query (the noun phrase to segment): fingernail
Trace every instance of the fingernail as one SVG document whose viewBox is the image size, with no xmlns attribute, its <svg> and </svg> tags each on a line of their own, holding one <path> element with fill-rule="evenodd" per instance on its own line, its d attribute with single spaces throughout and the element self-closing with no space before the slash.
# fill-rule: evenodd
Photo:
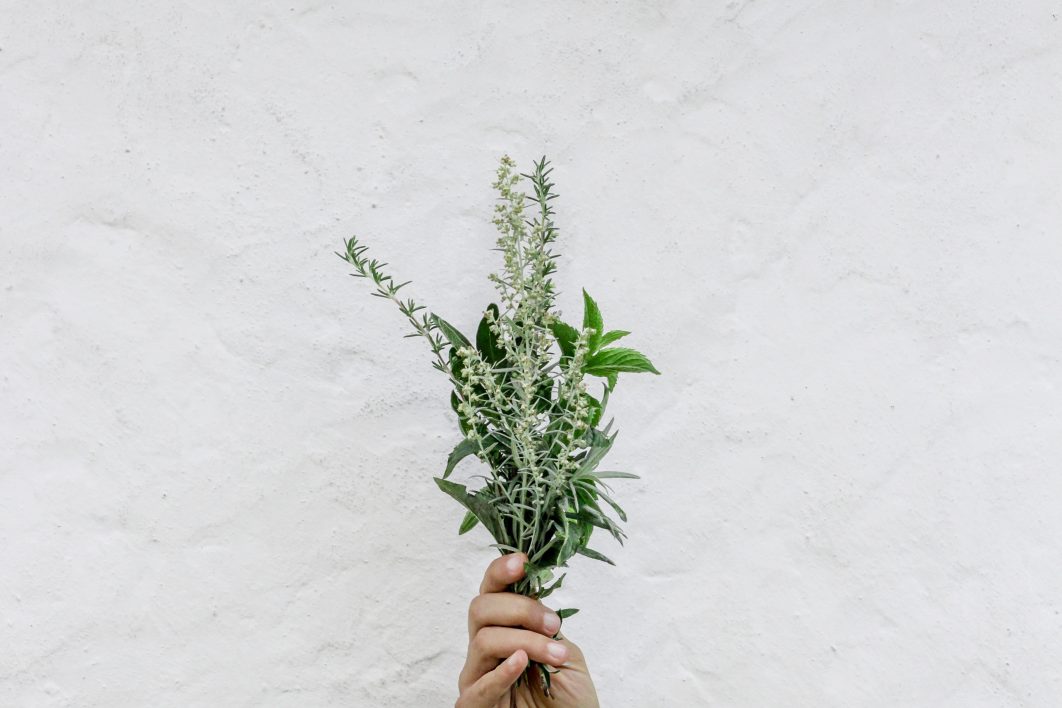
<svg viewBox="0 0 1062 708">
<path fill-rule="evenodd" d="M 560 617 L 554 612 L 551 611 L 546 613 L 543 622 L 545 630 L 551 634 L 555 634 L 560 629 L 561 623 Z"/>
<path fill-rule="evenodd" d="M 565 659 L 567 652 L 567 648 L 559 642 L 551 642 L 547 648 L 547 652 L 552 659 L 559 661 Z"/>
<path fill-rule="evenodd" d="M 507 661 L 508 665 L 515 667 L 520 663 L 518 654 L 514 653 Z"/>
<path fill-rule="evenodd" d="M 510 571 L 515 572 L 523 567 L 523 563 L 522 559 L 518 556 L 512 556 L 507 562 L 507 566 Z"/>
</svg>

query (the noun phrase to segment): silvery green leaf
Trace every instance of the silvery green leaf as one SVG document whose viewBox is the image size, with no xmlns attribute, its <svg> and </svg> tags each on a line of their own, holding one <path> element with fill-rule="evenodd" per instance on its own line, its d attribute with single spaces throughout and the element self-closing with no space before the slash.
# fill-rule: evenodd
<svg viewBox="0 0 1062 708">
<path fill-rule="evenodd" d="M 470 341 L 453 326 L 438 315 L 432 314 L 431 318 L 437 327 L 441 330 L 453 347 L 471 346 Z"/>
<path fill-rule="evenodd" d="M 580 548 L 576 552 L 587 557 L 607 563 L 611 565 L 615 565 L 615 563 L 607 557 L 600 553 L 592 549 L 586 548 Z"/>
</svg>

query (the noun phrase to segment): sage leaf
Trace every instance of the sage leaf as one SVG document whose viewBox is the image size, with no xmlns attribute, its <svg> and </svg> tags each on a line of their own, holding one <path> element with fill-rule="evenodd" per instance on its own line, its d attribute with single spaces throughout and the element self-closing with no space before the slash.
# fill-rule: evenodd
<svg viewBox="0 0 1062 708">
<path fill-rule="evenodd" d="M 455 348 L 459 348 L 463 346 L 471 346 L 470 341 L 453 326 L 438 315 L 432 314 L 431 317 L 436 326 L 441 330 L 448 340 Z"/>
<path fill-rule="evenodd" d="M 576 552 L 586 557 L 607 563 L 611 565 L 615 565 L 615 563 L 607 557 L 600 553 L 590 548 L 579 548 Z"/>
<path fill-rule="evenodd" d="M 447 479 L 459 462 L 469 455 L 475 454 L 478 450 L 478 444 L 466 438 L 457 444 L 448 456 L 446 468 L 443 474 L 443 480 Z"/>
<path fill-rule="evenodd" d="M 465 486 L 436 477 L 435 481 L 442 491 L 450 496 L 475 515 L 497 542 L 503 542 L 500 537 L 501 521 L 496 508 L 487 500 L 475 493 L 469 493 Z"/>
<path fill-rule="evenodd" d="M 458 531 L 459 535 L 465 534 L 477 525 L 479 521 L 477 517 L 470 511 L 465 514 Z"/>
</svg>

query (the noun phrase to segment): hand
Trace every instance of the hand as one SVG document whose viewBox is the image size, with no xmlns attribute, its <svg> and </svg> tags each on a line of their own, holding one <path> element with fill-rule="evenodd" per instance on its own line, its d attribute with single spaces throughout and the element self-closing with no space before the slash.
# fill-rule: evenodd
<svg viewBox="0 0 1062 708">
<path fill-rule="evenodd" d="M 468 625 L 470 642 L 466 662 L 459 676 L 460 695 L 455 708 L 599 708 L 599 702 L 582 653 L 577 646 L 563 637 L 553 640 L 560 627 L 560 618 L 551 610 L 532 598 L 505 591 L 507 587 L 524 576 L 524 564 L 528 558 L 523 554 L 510 554 L 497 559 L 488 566 L 477 597 L 470 603 Z M 512 687 L 526 667 L 529 659 L 561 669 L 551 675 L 551 698 L 544 695 L 536 670 L 518 687 Z"/>
</svg>

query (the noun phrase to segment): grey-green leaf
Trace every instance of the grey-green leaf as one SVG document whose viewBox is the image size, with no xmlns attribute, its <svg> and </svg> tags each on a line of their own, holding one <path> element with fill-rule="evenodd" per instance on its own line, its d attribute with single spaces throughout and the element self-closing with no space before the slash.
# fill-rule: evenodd
<svg viewBox="0 0 1062 708">
<path fill-rule="evenodd" d="M 562 620 L 567 618 L 579 612 L 579 608 L 564 608 L 556 611 L 556 613 Z"/>
<path fill-rule="evenodd" d="M 601 561 L 615 566 L 615 563 L 607 557 L 600 553 L 590 548 L 579 548 L 576 552 L 589 558 Z"/>
<path fill-rule="evenodd" d="M 431 319 L 443 333 L 451 344 L 455 347 L 467 346 L 471 346 L 470 341 L 452 325 L 437 315 L 432 314 Z"/>
<path fill-rule="evenodd" d="M 471 441 L 466 438 L 457 444 L 448 456 L 446 468 L 443 474 L 443 480 L 447 479 L 461 460 L 470 455 L 475 454 L 478 450 L 478 443 Z"/>
<path fill-rule="evenodd" d="M 469 493 L 465 486 L 436 477 L 435 481 L 441 490 L 456 500 L 469 511 L 473 513 L 497 541 L 501 542 L 500 533 L 502 525 L 496 509 L 485 499 L 474 493 Z"/>
<path fill-rule="evenodd" d="M 459 528 L 459 535 L 465 534 L 477 525 L 479 520 L 471 511 L 465 513 L 465 515 Z"/>
<path fill-rule="evenodd" d="M 634 479 L 640 479 L 639 476 L 631 473 L 619 471 L 595 471 L 593 475 L 599 479 L 615 478 Z"/>
<path fill-rule="evenodd" d="M 594 470 L 600 461 L 609 450 L 615 438 L 619 434 L 617 431 L 608 436 L 592 428 L 590 430 L 590 446 L 579 460 L 579 466 L 574 476 L 581 477 Z"/>
</svg>

